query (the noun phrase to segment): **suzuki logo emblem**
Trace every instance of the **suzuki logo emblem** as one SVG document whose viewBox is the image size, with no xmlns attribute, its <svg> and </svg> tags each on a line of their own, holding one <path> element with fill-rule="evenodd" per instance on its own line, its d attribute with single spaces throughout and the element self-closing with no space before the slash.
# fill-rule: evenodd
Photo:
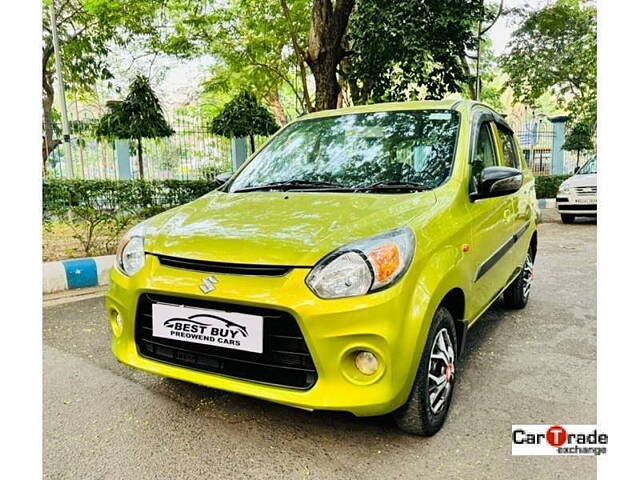
<svg viewBox="0 0 640 480">
<path fill-rule="evenodd" d="M 207 277 L 203 279 L 201 284 L 200 285 L 200 290 L 205 294 L 207 294 L 215 290 L 215 286 L 218 281 L 216 277 L 212 275 Z"/>
</svg>

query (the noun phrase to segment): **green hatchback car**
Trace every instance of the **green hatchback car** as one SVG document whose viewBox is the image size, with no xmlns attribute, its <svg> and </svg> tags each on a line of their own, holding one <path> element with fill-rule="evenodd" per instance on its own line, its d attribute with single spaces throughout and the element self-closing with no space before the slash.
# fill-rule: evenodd
<svg viewBox="0 0 640 480">
<path fill-rule="evenodd" d="M 402 430 L 430 436 L 442 427 L 450 405 L 467 330 L 495 300 L 502 296 L 506 305 L 523 309 L 530 296 L 537 242 L 534 181 L 507 122 L 489 107 L 475 102 L 451 100 L 436 102 L 389 103 L 314 113 L 297 119 L 278 132 L 219 188 L 201 198 L 147 220 L 130 231 L 120 243 L 105 305 L 112 330 L 112 352 L 120 362 L 147 372 L 307 409 L 343 410 L 361 416 L 393 414 Z"/>
</svg>

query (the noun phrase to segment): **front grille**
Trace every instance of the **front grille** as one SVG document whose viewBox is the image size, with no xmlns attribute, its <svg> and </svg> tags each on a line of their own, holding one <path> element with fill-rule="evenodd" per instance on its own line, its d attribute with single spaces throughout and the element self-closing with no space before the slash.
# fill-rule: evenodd
<svg viewBox="0 0 640 480">
<path fill-rule="evenodd" d="M 162 295 L 142 294 L 139 299 L 136 316 L 135 339 L 140 355 L 157 361 L 256 382 L 300 389 L 310 389 L 317 381 L 317 373 L 299 326 L 293 316 L 283 311 Z M 165 303 L 200 308 L 209 308 L 223 311 L 244 313 L 264 316 L 263 335 L 263 354 L 255 353 L 155 337 L 152 334 L 152 319 L 151 315 L 153 303 Z"/>
<path fill-rule="evenodd" d="M 595 186 L 588 186 L 584 187 L 577 187 L 575 188 L 577 196 L 592 196 L 597 194 L 597 187 Z"/>
<path fill-rule="evenodd" d="M 162 265 L 178 268 L 207 272 L 246 275 L 281 276 L 289 272 L 294 267 L 288 266 L 256 265 L 246 264 L 240 264 L 199 260 L 180 258 L 162 255 L 156 255 Z"/>
<path fill-rule="evenodd" d="M 570 205 L 558 205 L 558 210 L 585 211 L 596 211 L 597 209 L 597 205 L 595 204 L 574 204 Z"/>
</svg>

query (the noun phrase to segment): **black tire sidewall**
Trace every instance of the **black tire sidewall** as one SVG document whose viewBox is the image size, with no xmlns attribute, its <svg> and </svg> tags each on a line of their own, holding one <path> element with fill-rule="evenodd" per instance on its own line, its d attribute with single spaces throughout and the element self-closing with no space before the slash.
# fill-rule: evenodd
<svg viewBox="0 0 640 480">
<path fill-rule="evenodd" d="M 432 435 L 439 431 L 445 421 L 453 395 L 457 373 L 454 374 L 451 385 L 451 390 L 444 406 L 441 411 L 436 414 L 431 411 L 428 400 L 428 377 L 431 351 L 437 334 L 444 326 L 447 330 L 453 345 L 456 360 L 455 365 L 457 369 L 458 352 L 456 331 L 453 317 L 449 311 L 443 307 L 439 307 L 435 314 L 430 330 L 418 373 L 416 377 L 416 381 L 417 393 L 421 399 L 422 415 L 424 430 L 426 435 Z"/>
<path fill-rule="evenodd" d="M 505 291 L 503 295 L 503 301 L 506 306 L 511 308 L 522 309 L 527 305 L 530 294 L 526 296 L 524 294 L 524 269 L 523 267 L 518 275 Z M 524 262 L 530 256 L 533 263 L 533 252 L 530 246 L 529 248 Z"/>
</svg>

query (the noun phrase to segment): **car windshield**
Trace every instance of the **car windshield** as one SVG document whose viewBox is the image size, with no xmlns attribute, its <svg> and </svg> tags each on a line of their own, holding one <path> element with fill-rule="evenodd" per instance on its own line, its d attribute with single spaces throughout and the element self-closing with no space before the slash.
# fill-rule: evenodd
<svg viewBox="0 0 640 480">
<path fill-rule="evenodd" d="M 363 191 L 387 188 L 391 190 L 422 190 L 436 188 L 448 178 L 453 162 L 460 114 L 449 110 L 424 110 L 350 114 L 294 122 L 274 137 L 235 178 L 227 189 L 231 192 L 278 189 L 294 189 L 346 191 Z"/>
<path fill-rule="evenodd" d="M 581 167 L 577 174 L 596 174 L 597 172 L 597 159 L 594 157 Z"/>
</svg>

